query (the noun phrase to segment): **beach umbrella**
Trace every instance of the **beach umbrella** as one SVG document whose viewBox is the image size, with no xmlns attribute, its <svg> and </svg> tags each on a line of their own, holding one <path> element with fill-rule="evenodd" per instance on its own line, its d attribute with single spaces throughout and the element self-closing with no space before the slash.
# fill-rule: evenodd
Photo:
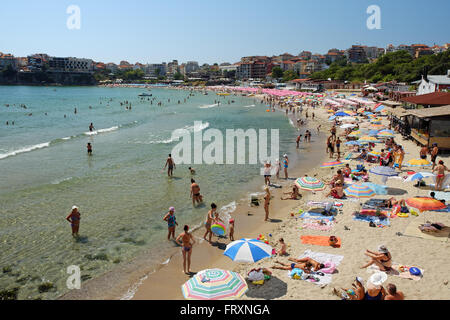
<svg viewBox="0 0 450 320">
<path fill-rule="evenodd" d="M 360 142 L 370 142 L 374 143 L 381 142 L 374 137 L 368 136 L 364 136 L 359 139 Z"/>
<path fill-rule="evenodd" d="M 262 259 L 272 256 L 272 252 L 273 248 L 269 245 L 259 240 L 255 239 L 242 239 L 240 240 L 234 241 L 228 244 L 224 252 L 224 255 L 227 256 L 236 262 L 256 262 Z"/>
<path fill-rule="evenodd" d="M 371 124 L 371 128 L 376 129 L 380 129 L 385 127 L 384 125 L 380 124 L 373 123 L 375 124 Z"/>
<path fill-rule="evenodd" d="M 298 178 L 295 182 L 295 183 L 300 189 L 308 191 L 320 191 L 325 189 L 325 184 L 321 181 L 313 177 L 301 177 L 303 178 Z"/>
<path fill-rule="evenodd" d="M 364 182 L 361 184 L 367 186 L 371 189 L 378 195 L 386 195 L 387 193 L 387 186 L 376 184 L 368 182 Z"/>
<path fill-rule="evenodd" d="M 396 133 L 392 130 L 386 129 L 382 129 L 384 130 L 380 130 L 380 133 L 385 133 L 383 132 L 392 134 Z"/>
<path fill-rule="evenodd" d="M 226 229 L 225 225 L 219 222 L 217 222 L 211 226 L 211 230 L 214 234 L 218 236 L 222 236 L 226 234 Z"/>
<path fill-rule="evenodd" d="M 385 106 L 383 105 L 381 105 L 374 110 L 376 112 L 380 112 L 385 109 Z"/>
<path fill-rule="evenodd" d="M 375 157 L 379 157 L 381 156 L 381 152 L 373 151 L 372 151 L 367 154 Z"/>
<path fill-rule="evenodd" d="M 334 116 L 328 117 L 330 118 L 327 120 L 332 121 L 337 118 L 335 117 L 337 116 L 332 115 Z"/>
<path fill-rule="evenodd" d="M 348 136 L 353 137 L 361 136 L 362 134 L 362 132 L 358 130 L 359 131 L 354 131 L 349 134 Z"/>
<path fill-rule="evenodd" d="M 350 116 L 348 113 L 340 111 L 340 112 L 335 113 L 334 116 L 337 117 L 337 116 L 341 117 L 345 117 Z"/>
<path fill-rule="evenodd" d="M 321 165 L 321 168 L 327 168 L 341 166 L 345 166 L 343 165 L 345 164 L 340 161 L 335 161 L 331 162 L 326 162 Z"/>
<path fill-rule="evenodd" d="M 378 130 L 370 130 L 368 134 L 370 136 L 377 136 L 379 132 Z"/>
<path fill-rule="evenodd" d="M 406 202 L 409 206 L 417 209 L 421 211 L 421 212 L 428 211 L 440 210 L 445 208 L 447 207 L 445 204 L 438 200 L 428 197 L 414 197 L 406 200 Z"/>
<path fill-rule="evenodd" d="M 248 290 L 248 286 L 244 278 L 238 273 L 230 271 L 218 269 L 207 269 L 199 272 L 181 286 L 181 288 L 184 298 L 190 300 L 231 300 L 241 298 Z"/>
<path fill-rule="evenodd" d="M 339 118 L 340 121 L 347 122 L 347 121 L 352 122 L 357 120 L 356 118 L 349 116 L 345 116 L 347 117 L 343 117 Z"/>
<path fill-rule="evenodd" d="M 339 127 L 343 129 L 344 129 L 356 127 L 356 125 L 354 124 L 344 124 Z"/>
<path fill-rule="evenodd" d="M 349 188 L 344 189 L 344 192 L 346 196 L 356 198 L 368 198 L 372 197 L 376 194 L 374 190 L 372 190 L 369 186 L 360 184 L 353 184 L 348 187 Z"/>
<path fill-rule="evenodd" d="M 425 159 L 412 159 L 407 162 L 408 166 L 430 166 L 431 164 L 430 162 Z"/>
<path fill-rule="evenodd" d="M 369 172 L 378 175 L 388 177 L 396 176 L 399 174 L 393 168 L 386 166 L 378 166 L 370 168 Z"/>
<path fill-rule="evenodd" d="M 373 115 L 373 113 L 371 112 L 367 112 L 367 111 L 362 114 L 367 115 Z M 364 109 L 363 108 L 363 110 L 364 110 Z"/>
<path fill-rule="evenodd" d="M 346 144 L 344 145 L 360 145 L 360 142 L 356 141 L 349 141 L 344 143 Z"/>
<path fill-rule="evenodd" d="M 433 173 L 423 172 L 419 172 L 414 174 L 413 174 L 409 176 L 405 179 L 405 182 L 411 182 L 417 180 L 422 180 L 424 178 L 433 177 L 434 175 Z"/>
<path fill-rule="evenodd" d="M 394 136 L 393 134 L 387 131 L 385 131 L 381 130 L 383 131 L 379 131 L 377 135 L 381 137 L 390 137 Z"/>
</svg>

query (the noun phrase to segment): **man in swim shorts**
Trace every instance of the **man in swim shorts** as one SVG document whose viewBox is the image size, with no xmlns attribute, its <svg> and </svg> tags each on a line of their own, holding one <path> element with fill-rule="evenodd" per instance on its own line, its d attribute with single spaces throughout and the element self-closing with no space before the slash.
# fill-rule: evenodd
<svg viewBox="0 0 450 320">
<path fill-rule="evenodd" d="M 193 205 L 195 206 L 196 201 L 198 204 L 202 202 L 203 199 L 200 193 L 200 188 L 198 184 L 196 183 L 194 179 L 191 179 L 191 188 L 190 195 L 192 199 Z"/>
<path fill-rule="evenodd" d="M 168 176 L 171 177 L 173 176 L 173 170 L 176 169 L 175 163 L 174 162 L 171 156 L 171 154 L 169 154 L 169 156 L 166 161 L 166 163 L 164 167 L 164 170 L 167 166 L 168 168 Z"/>
</svg>

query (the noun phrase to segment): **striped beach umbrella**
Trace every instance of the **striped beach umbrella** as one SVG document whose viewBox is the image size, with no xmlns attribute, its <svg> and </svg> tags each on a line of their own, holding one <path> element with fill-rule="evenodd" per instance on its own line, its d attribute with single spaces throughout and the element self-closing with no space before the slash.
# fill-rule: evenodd
<svg viewBox="0 0 450 320">
<path fill-rule="evenodd" d="M 430 166 L 431 164 L 431 162 L 430 162 L 425 159 L 412 159 L 407 162 L 408 166 L 418 166 L 416 167 L 423 166 Z"/>
<path fill-rule="evenodd" d="M 396 170 L 392 168 L 387 166 L 378 166 L 370 168 L 369 172 L 374 174 L 387 177 L 398 176 L 398 172 L 394 171 Z"/>
<path fill-rule="evenodd" d="M 370 126 L 370 127 L 374 129 L 380 129 L 386 127 L 383 125 L 378 123 L 378 121 L 377 121 Z"/>
<path fill-rule="evenodd" d="M 326 162 L 321 165 L 321 168 L 328 168 L 332 167 L 345 166 L 343 165 L 345 164 L 340 161 L 335 161 L 331 162 Z"/>
<path fill-rule="evenodd" d="M 356 141 L 349 141 L 344 143 L 346 145 L 360 145 L 360 142 Z"/>
<path fill-rule="evenodd" d="M 372 197 L 376 194 L 374 190 L 372 190 L 369 186 L 360 184 L 353 184 L 344 190 L 345 195 L 349 197 L 358 198 L 368 198 Z"/>
<path fill-rule="evenodd" d="M 381 153 L 382 152 L 372 151 L 367 154 L 375 157 L 380 157 Z"/>
<path fill-rule="evenodd" d="M 228 244 L 224 252 L 224 255 L 227 256 L 236 262 L 247 262 L 252 263 L 271 256 L 273 250 L 271 246 L 259 240 L 255 239 L 243 239 L 235 241 Z"/>
<path fill-rule="evenodd" d="M 190 300 L 233 300 L 242 297 L 248 290 L 248 286 L 244 278 L 238 273 L 230 271 L 218 269 L 208 269 L 199 272 L 189 280 L 181 286 L 181 288 L 184 298 Z"/>
<path fill-rule="evenodd" d="M 374 137 L 372 137 L 367 135 L 365 136 L 364 136 L 360 138 L 359 139 L 360 142 L 370 142 L 375 143 L 380 142 L 379 140 Z"/>
<path fill-rule="evenodd" d="M 295 183 L 300 189 L 308 191 L 320 191 L 325 189 L 325 184 L 321 181 L 313 177 L 301 177 L 303 178 L 298 178 L 295 182 Z"/>
<path fill-rule="evenodd" d="M 379 131 L 377 135 L 381 137 L 390 137 L 394 136 L 393 134 L 387 131 L 386 131 L 383 130 Z"/>
<path fill-rule="evenodd" d="M 392 130 L 386 129 L 382 129 L 384 130 L 380 130 L 380 134 L 382 132 L 391 133 L 389 134 L 393 134 L 396 133 Z"/>
<path fill-rule="evenodd" d="M 445 208 L 447 207 L 445 204 L 438 200 L 428 197 L 414 197 L 406 200 L 406 202 L 409 206 L 417 209 L 421 211 L 421 212 L 428 211 L 440 210 Z"/>
<path fill-rule="evenodd" d="M 348 136 L 353 137 L 357 137 L 362 135 L 362 133 L 359 129 L 358 131 L 354 131 L 349 134 Z"/>
</svg>

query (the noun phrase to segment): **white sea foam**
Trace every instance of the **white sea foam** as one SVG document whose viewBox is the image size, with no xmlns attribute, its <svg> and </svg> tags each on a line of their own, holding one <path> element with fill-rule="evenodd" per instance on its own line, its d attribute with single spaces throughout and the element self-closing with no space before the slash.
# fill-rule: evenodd
<svg viewBox="0 0 450 320">
<path fill-rule="evenodd" d="M 203 130 L 209 127 L 211 125 L 207 122 L 203 123 L 202 121 L 201 124 L 198 125 L 196 124 L 192 126 L 186 126 L 182 129 L 190 130 L 188 131 L 194 132 L 198 132 Z"/>
<path fill-rule="evenodd" d="M 244 108 L 251 108 L 255 107 L 254 103 L 253 105 L 244 106 Z"/>
<path fill-rule="evenodd" d="M 8 153 L 0 154 L 0 160 L 23 153 L 29 152 L 35 150 L 45 148 L 50 146 L 50 142 L 46 142 L 46 143 L 37 144 L 32 146 L 24 147 L 20 149 L 9 152 Z"/>
<path fill-rule="evenodd" d="M 96 135 L 101 133 L 105 133 L 115 131 L 119 129 L 119 126 L 114 126 L 109 128 L 96 130 L 91 132 L 85 132 L 84 134 L 89 136 L 92 135 Z"/>
<path fill-rule="evenodd" d="M 220 208 L 219 212 L 219 216 L 222 220 L 228 229 L 229 221 L 231 218 L 231 213 L 233 213 L 236 209 L 237 205 L 235 201 L 232 202 Z"/>
<path fill-rule="evenodd" d="M 211 108 L 219 106 L 219 104 L 214 104 L 210 105 L 203 105 L 198 108 L 203 109 Z"/>
<path fill-rule="evenodd" d="M 60 179 L 54 180 L 56 181 L 51 182 L 52 184 L 57 185 L 66 181 L 68 181 L 72 179 L 74 177 L 67 177 L 69 178 Z"/>
<path fill-rule="evenodd" d="M 137 291 L 140 286 L 148 277 L 148 275 L 146 275 L 143 277 L 128 290 L 120 299 L 121 300 L 130 300 L 133 298 Z"/>
</svg>

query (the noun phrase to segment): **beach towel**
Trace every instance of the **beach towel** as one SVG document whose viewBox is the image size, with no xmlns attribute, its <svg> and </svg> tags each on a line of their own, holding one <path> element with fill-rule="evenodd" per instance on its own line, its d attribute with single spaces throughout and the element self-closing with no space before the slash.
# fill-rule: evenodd
<svg viewBox="0 0 450 320">
<path fill-rule="evenodd" d="M 381 271 L 378 266 L 374 265 L 372 265 L 367 268 L 367 272 L 369 273 L 382 272 L 386 273 L 387 275 L 396 276 L 401 278 L 408 279 L 416 281 L 418 281 L 423 278 L 423 274 L 425 270 L 417 267 L 418 266 L 412 266 L 404 265 L 396 263 L 393 263 L 390 271 Z M 406 267 L 408 269 L 412 267 L 416 267 L 417 268 L 421 271 L 421 275 L 419 276 L 411 275 L 409 271 L 404 271 L 400 268 L 402 267 Z"/>
<path fill-rule="evenodd" d="M 434 191 L 435 193 L 435 198 L 439 200 L 444 200 L 447 202 L 445 203 L 450 202 L 450 192 Z"/>
<path fill-rule="evenodd" d="M 376 224 L 377 226 L 381 225 L 382 226 L 388 226 L 390 225 L 390 221 L 388 218 L 382 219 L 379 218 L 375 216 L 370 216 L 356 215 L 358 216 L 353 216 L 353 220 L 357 221 L 370 222 L 368 223 L 372 222 Z"/>
<path fill-rule="evenodd" d="M 308 257 L 318 262 L 323 264 L 332 262 L 336 268 L 342 261 L 345 256 L 318 252 L 314 252 L 308 249 L 302 255 L 297 258 L 299 259 Z M 332 274 L 324 273 L 319 274 L 315 273 L 310 274 L 315 278 L 320 281 L 313 281 L 309 279 L 305 280 L 320 286 L 326 286 L 332 282 Z"/>
<path fill-rule="evenodd" d="M 334 219 L 334 217 L 332 216 L 324 216 L 320 214 L 316 213 L 305 212 L 299 216 L 299 218 L 304 219 L 314 219 L 318 220 L 325 219 L 330 221 Z"/>
<path fill-rule="evenodd" d="M 301 242 L 304 244 L 310 244 L 314 245 L 325 246 L 330 247 L 329 242 L 328 244 L 329 236 L 319 236 L 307 235 L 303 235 L 305 236 L 301 236 Z M 340 247 L 341 245 L 341 239 L 338 237 L 337 236 L 338 242 L 336 247 Z"/>
<path fill-rule="evenodd" d="M 434 232 L 422 232 L 419 228 L 420 225 L 423 224 L 423 219 L 419 218 L 421 219 L 415 219 L 409 223 L 405 230 L 404 235 L 409 236 L 416 237 L 428 240 L 431 240 L 443 242 L 448 242 L 448 240 L 450 236 L 450 228 L 448 227 L 442 229 L 442 230 Z"/>
<path fill-rule="evenodd" d="M 326 206 L 329 202 L 325 201 L 309 201 L 308 200 L 307 205 L 311 207 L 313 206 L 323 208 L 327 207 Z M 333 205 L 333 207 L 337 207 L 338 208 L 343 206 L 343 203 L 338 201 L 330 201 Z"/>
<path fill-rule="evenodd" d="M 324 224 L 319 224 L 319 220 L 317 219 L 305 219 L 303 225 L 302 224 L 302 229 L 306 229 L 322 231 L 328 231 L 332 229 L 334 225 L 334 222 L 330 220 L 326 219 L 322 219 L 321 222 L 322 220 Z"/>
</svg>

